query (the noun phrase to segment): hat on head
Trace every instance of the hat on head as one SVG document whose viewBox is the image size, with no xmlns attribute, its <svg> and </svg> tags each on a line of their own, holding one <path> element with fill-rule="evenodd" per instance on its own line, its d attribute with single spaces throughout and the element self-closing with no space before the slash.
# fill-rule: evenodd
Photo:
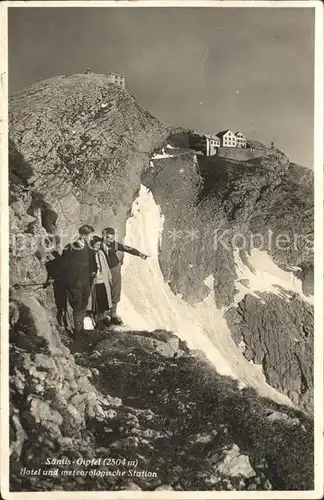
<svg viewBox="0 0 324 500">
<path fill-rule="evenodd" d="M 93 245 L 99 242 L 102 242 L 102 238 L 97 235 L 96 235 L 92 237 L 91 240 L 91 245 Z"/>
</svg>

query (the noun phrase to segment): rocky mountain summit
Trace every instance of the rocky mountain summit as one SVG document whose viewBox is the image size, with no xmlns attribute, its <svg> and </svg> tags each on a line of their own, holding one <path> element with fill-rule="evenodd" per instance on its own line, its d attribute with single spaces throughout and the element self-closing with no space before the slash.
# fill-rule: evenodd
<svg viewBox="0 0 324 500">
<path fill-rule="evenodd" d="M 312 292 L 313 255 L 309 239 L 313 232 L 313 173 L 292 163 L 280 150 L 243 164 L 216 157 L 207 158 L 192 151 L 152 159 L 152 154 L 177 137 L 178 131 L 164 125 L 142 108 L 128 91 L 113 85 L 105 75 L 88 74 L 56 77 L 36 84 L 10 99 L 9 118 L 10 238 L 10 314 L 11 486 L 13 490 L 110 490 L 114 489 L 163 490 L 288 490 L 313 488 L 313 422 L 312 418 L 313 310 L 310 299 Z M 243 357 L 261 367 L 267 383 L 290 398 L 292 406 L 285 406 L 260 396 L 254 389 L 240 389 L 236 380 L 218 374 L 201 352 L 194 352 L 171 331 L 93 332 L 80 344 L 75 344 L 57 324 L 53 289 L 42 289 L 49 256 L 73 237 L 81 224 L 90 223 L 98 232 L 108 224 L 114 226 L 122 239 L 131 208 L 142 183 L 151 190 L 164 218 L 158 257 L 162 273 L 172 292 L 194 307 L 212 293 L 205 280 L 211 275 L 216 307 L 222 312 L 237 347 L 244 343 Z M 263 238 L 262 255 L 266 252 L 279 275 L 301 280 L 300 294 L 284 288 L 284 279 L 269 288 L 257 289 L 253 277 L 268 276 L 267 271 L 258 269 L 251 245 L 239 245 L 237 235 L 249 242 L 256 233 Z M 269 229 L 274 239 L 286 234 L 286 245 L 269 245 Z M 112 461 L 103 466 L 104 457 Z"/>
<path fill-rule="evenodd" d="M 140 107 L 132 95 L 113 84 L 103 75 L 75 75 L 70 77 L 57 77 L 35 85 L 10 99 L 9 115 L 10 165 L 10 230 L 12 235 L 24 233 L 35 236 L 34 243 L 40 241 L 42 235 L 58 235 L 66 241 L 77 233 L 79 225 L 90 221 L 94 227 L 102 227 L 107 220 L 123 235 L 124 223 L 139 186 L 140 175 L 144 167 L 148 165 L 152 151 L 164 144 L 169 130 L 151 115 Z M 41 281 L 45 271 L 38 263 L 41 250 L 40 245 L 14 257 L 11 275 L 13 283 L 17 278 L 17 266 L 21 257 L 25 263 L 19 268 L 22 279 Z"/>
</svg>

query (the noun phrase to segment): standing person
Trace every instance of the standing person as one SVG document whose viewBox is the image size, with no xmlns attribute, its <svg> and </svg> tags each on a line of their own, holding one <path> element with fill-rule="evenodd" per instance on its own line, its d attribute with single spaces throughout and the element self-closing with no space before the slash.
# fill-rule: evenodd
<svg viewBox="0 0 324 500">
<path fill-rule="evenodd" d="M 112 308 L 112 304 L 111 287 L 112 277 L 105 254 L 101 247 L 102 242 L 102 238 L 96 235 L 90 241 L 91 248 L 94 249 L 97 268 L 97 271 L 94 277 L 93 281 L 91 297 L 91 304 L 87 304 L 89 308 L 91 308 L 98 322 L 102 322 L 110 325 L 110 311 Z"/>
<path fill-rule="evenodd" d="M 103 238 L 102 249 L 106 255 L 112 278 L 111 286 L 112 300 L 111 320 L 111 324 L 118 325 L 122 325 L 122 319 L 117 314 L 117 306 L 120 301 L 121 291 L 121 264 L 116 251 L 126 252 L 146 260 L 148 256 L 134 248 L 122 244 L 115 240 L 115 230 L 109 226 L 102 231 Z"/>
<path fill-rule="evenodd" d="M 64 281 L 64 277 L 62 275 L 62 257 L 58 251 L 54 250 L 49 256 L 49 259 L 45 265 L 47 272 L 47 278 L 43 288 L 47 288 L 51 284 L 53 285 L 54 297 L 57 310 L 56 318 L 59 325 L 68 328 L 67 311 L 67 296 L 66 285 Z"/>
<path fill-rule="evenodd" d="M 74 326 L 74 332 L 76 336 L 83 333 L 83 321 L 86 314 L 88 301 L 90 296 L 93 277 L 97 270 L 94 251 L 90 247 L 90 240 L 94 230 L 93 226 L 84 225 L 79 228 L 79 238 L 65 247 L 62 256 L 62 275 L 66 284 L 67 296 L 73 310 Z"/>
</svg>

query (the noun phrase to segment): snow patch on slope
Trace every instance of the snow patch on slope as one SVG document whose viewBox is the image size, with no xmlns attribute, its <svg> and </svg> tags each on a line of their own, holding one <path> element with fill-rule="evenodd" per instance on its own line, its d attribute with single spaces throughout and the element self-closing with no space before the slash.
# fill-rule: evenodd
<svg viewBox="0 0 324 500">
<path fill-rule="evenodd" d="M 238 277 L 235 285 L 238 291 L 233 305 L 237 305 L 242 300 L 246 294 L 250 294 L 260 299 L 259 294 L 263 292 L 275 294 L 288 301 L 294 293 L 298 294 L 302 299 L 310 304 L 313 304 L 313 297 L 304 295 L 302 288 L 302 283 L 293 272 L 283 270 L 274 263 L 268 253 L 257 249 L 253 249 L 250 255 L 246 256 L 247 262 L 243 263 L 238 250 L 234 251 L 234 255 L 236 270 Z"/>
<path fill-rule="evenodd" d="M 252 386 L 261 394 L 284 404 L 291 404 L 290 400 L 267 384 L 261 370 L 247 361 L 233 340 L 226 321 L 223 316 L 224 311 L 216 307 L 213 288 L 213 276 L 206 277 L 205 282 L 210 289 L 209 295 L 201 302 L 192 306 L 188 304 L 179 296 L 174 295 L 169 286 L 164 280 L 159 264 L 158 255 L 159 240 L 161 233 L 161 226 L 164 220 L 160 211 L 160 207 L 155 203 L 152 193 L 142 185 L 138 199 L 134 202 L 132 215 L 127 222 L 125 243 L 139 249 L 150 256 L 146 261 L 126 254 L 122 270 L 123 282 L 120 312 L 126 323 L 134 329 L 152 331 L 156 329 L 164 329 L 172 331 L 188 344 L 189 348 L 203 351 L 219 374 L 226 375 L 238 380 L 241 386 Z"/>
<path fill-rule="evenodd" d="M 153 161 L 155 159 L 168 158 L 172 158 L 174 155 L 166 153 L 164 149 L 162 150 L 162 154 L 158 153 L 153 154 L 152 157 Z"/>
</svg>

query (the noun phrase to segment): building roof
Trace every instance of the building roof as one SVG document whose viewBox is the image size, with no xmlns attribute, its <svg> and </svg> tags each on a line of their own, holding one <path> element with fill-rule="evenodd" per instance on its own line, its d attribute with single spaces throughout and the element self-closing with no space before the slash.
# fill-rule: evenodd
<svg viewBox="0 0 324 500">
<path fill-rule="evenodd" d="M 239 131 L 235 133 L 236 136 L 240 135 L 239 134 L 243 136 L 243 138 L 245 138 L 244 134 L 241 132 Z"/>
<path fill-rule="evenodd" d="M 226 133 L 230 131 L 231 132 L 233 133 L 231 129 L 227 129 L 222 131 L 221 131 L 217 133 L 217 136 L 220 138 L 226 134 Z"/>
<path fill-rule="evenodd" d="M 214 140 L 220 140 L 220 138 L 216 135 L 209 134 L 205 134 L 206 138 Z"/>
</svg>

